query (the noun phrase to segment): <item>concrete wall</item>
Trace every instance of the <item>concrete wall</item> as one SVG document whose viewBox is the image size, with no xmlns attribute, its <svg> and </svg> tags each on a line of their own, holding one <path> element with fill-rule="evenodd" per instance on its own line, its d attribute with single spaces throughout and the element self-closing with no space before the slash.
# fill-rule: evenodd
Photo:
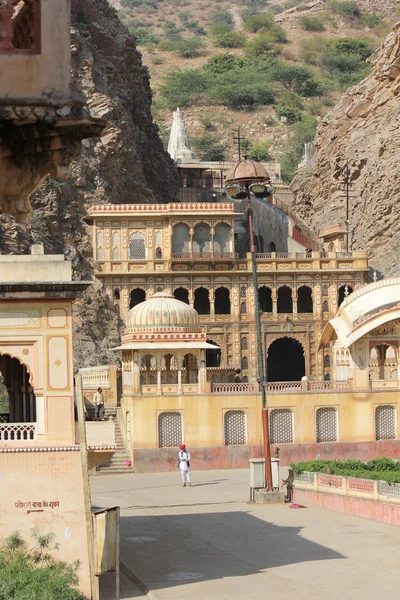
<svg viewBox="0 0 400 600">
<path fill-rule="evenodd" d="M 33 544 L 31 529 L 37 527 L 40 534 L 54 533 L 61 549 L 54 556 L 71 563 L 79 559 L 81 565 L 79 570 L 80 590 L 90 598 L 90 582 L 87 550 L 88 546 L 85 521 L 82 475 L 79 451 L 45 451 L 41 452 L 21 451 L 19 452 L 2 452 L 0 463 L 0 479 L 3 492 L 0 496 L 0 522 L 1 538 L 3 539 L 15 531 L 19 532 L 28 543 L 30 548 Z M 50 503 L 60 503 L 52 507 Z M 31 503 L 39 503 L 33 507 Z"/>
<path fill-rule="evenodd" d="M 41 53 L 36 55 L 22 54 L 0 54 L 0 97 L 14 99 L 29 99 L 33 100 L 48 98 L 57 99 L 69 97 L 70 73 L 70 0 L 42 0 L 41 29 Z"/>
</svg>

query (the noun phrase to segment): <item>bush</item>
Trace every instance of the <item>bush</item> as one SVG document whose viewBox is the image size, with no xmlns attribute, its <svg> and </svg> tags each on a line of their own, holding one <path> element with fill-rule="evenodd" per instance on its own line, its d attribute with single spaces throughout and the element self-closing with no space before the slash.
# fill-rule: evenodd
<svg viewBox="0 0 400 600">
<path fill-rule="evenodd" d="M 317 121 L 315 118 L 308 115 L 303 115 L 301 121 L 297 122 L 292 127 L 289 139 L 285 145 L 281 157 L 281 162 L 282 178 L 285 183 L 290 183 L 294 172 L 304 153 L 304 144 L 313 140 L 315 136 L 317 125 Z"/>
<path fill-rule="evenodd" d="M 306 67 L 295 65 L 289 63 L 279 62 L 273 71 L 272 76 L 273 80 L 281 82 L 287 90 L 306 96 L 314 96 L 323 95 L 325 91 L 323 84 L 316 78 L 311 70 Z"/>
<path fill-rule="evenodd" d="M 267 161 L 271 160 L 271 156 L 269 152 L 270 144 L 271 144 L 269 140 L 265 140 L 252 143 L 247 153 L 248 159 L 260 162 Z"/>
<path fill-rule="evenodd" d="M 289 123 L 293 123 L 301 120 L 302 116 L 302 112 L 300 108 L 289 104 L 277 103 L 275 109 L 278 117 L 285 117 Z"/>
<path fill-rule="evenodd" d="M 359 20 L 361 25 L 362 25 L 369 28 L 373 28 L 378 26 L 382 24 L 382 18 L 377 15 L 373 13 L 364 13 L 366 14 L 362 14 Z"/>
<path fill-rule="evenodd" d="M 323 23 L 319 18 L 315 17 L 304 16 L 299 19 L 299 23 L 302 28 L 303 29 L 307 31 L 320 32 L 325 31 L 325 27 Z"/>
<path fill-rule="evenodd" d="M 300 473 L 305 471 L 321 473 L 327 473 L 328 469 L 333 474 L 358 478 L 363 478 L 375 480 L 383 480 L 390 484 L 396 483 L 400 483 L 400 463 L 391 459 L 383 456 L 382 458 L 374 459 L 366 463 L 358 460 L 349 460 L 345 461 L 333 460 L 324 460 L 306 461 L 290 465 L 295 473 Z"/>
<path fill-rule="evenodd" d="M 213 84 L 207 94 L 210 99 L 218 101 L 230 108 L 235 110 L 244 109 L 248 110 L 260 105 L 266 105 L 274 103 L 274 96 L 273 91 L 268 81 L 264 78 L 260 77 L 258 72 L 255 69 L 247 68 L 231 70 L 220 76 Z"/>
<path fill-rule="evenodd" d="M 226 146 L 214 135 L 206 131 L 202 136 L 196 137 L 192 139 L 192 144 L 194 148 L 199 155 L 202 160 L 215 161 L 221 161 L 225 160 Z"/>
<path fill-rule="evenodd" d="M 165 35 L 168 40 L 175 41 L 180 41 L 182 38 L 181 34 L 181 30 L 176 24 L 174 21 L 166 20 L 163 25 L 162 27 L 164 31 Z"/>
<path fill-rule="evenodd" d="M 344 17 L 351 18 L 356 18 L 360 17 L 361 13 L 359 6 L 355 0 L 345 0 L 341 1 L 337 0 L 331 0 L 328 4 L 332 11 Z"/>
<path fill-rule="evenodd" d="M 179 13 L 179 14 L 182 24 L 187 30 L 192 32 L 193 34 L 203 36 L 207 33 L 205 29 L 200 25 L 199 25 L 198 21 L 192 20 L 190 20 L 187 14 L 183 12 Z"/>
<path fill-rule="evenodd" d="M 273 46 L 271 42 L 270 36 L 267 34 L 263 34 L 265 35 L 260 35 L 247 42 L 244 50 L 246 55 L 250 57 L 257 57 L 267 52 L 271 52 L 273 50 Z"/>
<path fill-rule="evenodd" d="M 231 31 L 229 32 L 225 32 L 216 36 L 215 37 L 215 41 L 216 45 L 225 48 L 240 48 L 244 46 L 246 42 L 246 36 L 240 32 Z"/>
<path fill-rule="evenodd" d="M 0 547 L 0 598 L 10 600 L 67 600 L 87 600 L 76 588 L 78 581 L 77 572 L 80 564 L 76 563 L 71 565 L 54 559 L 50 553 L 55 551 L 57 547 L 54 543 L 54 534 L 40 535 L 37 530 L 33 530 L 32 535 L 35 546 L 29 550 L 27 544 L 17 531 L 5 540 Z"/>
<path fill-rule="evenodd" d="M 276 26 L 274 19 L 272 15 L 268 13 L 261 13 L 254 16 L 245 21 L 244 26 L 246 29 L 253 33 L 257 33 L 259 30 L 264 29 L 268 30 L 272 29 Z"/>
<path fill-rule="evenodd" d="M 227 52 L 218 54 L 209 59 L 204 67 L 205 69 L 210 75 L 217 76 L 223 73 L 225 73 L 233 69 L 237 69 L 243 67 L 245 63 L 245 60 L 230 53 Z"/>
<path fill-rule="evenodd" d="M 176 44 L 175 53 L 184 58 L 192 58 L 201 55 L 204 50 L 204 43 L 200 37 L 193 37 L 188 39 L 184 39 Z"/>
<path fill-rule="evenodd" d="M 164 58 L 161 56 L 156 56 L 152 57 L 152 64 L 156 65 L 160 65 L 164 63 Z"/>
<path fill-rule="evenodd" d="M 170 73 L 165 76 L 165 82 L 159 91 L 166 104 L 167 108 L 172 110 L 179 106 L 183 107 L 192 105 L 202 99 L 204 93 L 210 85 L 208 76 L 202 69 L 187 69 L 183 71 L 177 71 Z"/>
<path fill-rule="evenodd" d="M 137 45 L 155 45 L 159 43 L 159 39 L 151 29 L 140 27 L 134 27 L 128 22 L 127 26 L 129 31 L 135 36 Z"/>
<path fill-rule="evenodd" d="M 330 50 L 333 52 L 351 54 L 357 55 L 360 59 L 364 61 L 372 54 L 373 50 L 369 43 L 365 40 L 352 38 L 348 37 L 344 37 L 331 42 L 329 45 Z"/>
<path fill-rule="evenodd" d="M 233 27 L 233 19 L 230 11 L 226 9 L 218 6 L 211 16 L 212 23 L 210 31 L 213 36 L 217 36 L 222 34 L 228 32 L 232 31 Z"/>
</svg>

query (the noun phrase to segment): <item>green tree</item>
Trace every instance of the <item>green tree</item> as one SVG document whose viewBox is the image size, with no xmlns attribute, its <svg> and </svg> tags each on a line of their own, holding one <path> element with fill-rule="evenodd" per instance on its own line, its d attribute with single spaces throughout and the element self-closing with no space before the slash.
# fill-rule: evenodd
<svg viewBox="0 0 400 600">
<path fill-rule="evenodd" d="M 77 572 L 79 568 L 79 563 L 69 564 L 57 560 L 52 556 L 57 549 L 53 534 L 40 535 L 37 530 L 32 530 L 34 545 L 30 550 L 26 541 L 16 532 L 7 538 L 0 547 L 0 600 L 87 600 L 76 588 L 78 581 Z"/>
<path fill-rule="evenodd" d="M 323 22 L 317 17 L 304 16 L 299 19 L 299 23 L 302 28 L 303 29 L 307 31 L 320 32 L 325 31 L 325 27 Z"/>
<path fill-rule="evenodd" d="M 255 161 L 262 162 L 271 160 L 271 156 L 269 151 L 271 143 L 268 139 L 252 143 L 247 153 L 248 158 Z"/>
<path fill-rule="evenodd" d="M 217 78 L 207 92 L 208 98 L 219 102 L 235 110 L 243 109 L 248 110 L 256 107 L 256 106 L 272 104 L 274 101 L 274 94 L 270 84 L 266 77 L 260 77 L 259 73 L 253 68 L 245 68 L 228 71 Z"/>
<path fill-rule="evenodd" d="M 273 51 L 273 44 L 271 43 L 271 39 L 268 33 L 266 34 L 259 35 L 248 41 L 245 47 L 245 54 L 250 57 L 257 57 L 267 52 Z"/>
<path fill-rule="evenodd" d="M 193 38 L 184 39 L 176 44 L 175 53 L 184 58 L 191 58 L 196 57 L 202 54 L 204 50 L 204 43 L 200 37 L 191 37 Z"/>
<path fill-rule="evenodd" d="M 182 71 L 175 71 L 167 74 L 164 79 L 164 83 L 161 87 L 160 94 L 166 105 L 166 107 L 172 110 L 179 106 L 181 107 L 190 106 L 201 100 L 205 92 L 210 85 L 210 80 L 205 71 L 201 69 L 187 69 Z"/>
<path fill-rule="evenodd" d="M 260 13 L 262 14 L 257 14 L 245 21 L 244 26 L 246 29 L 253 33 L 257 33 L 261 29 L 269 30 L 275 28 L 275 23 L 273 15 L 268 13 Z"/>
<path fill-rule="evenodd" d="M 354 0 L 345 0 L 341 1 L 337 0 L 331 0 L 328 4 L 332 11 L 345 17 L 350 18 L 357 18 L 361 16 L 361 11 L 356 1 Z"/>
<path fill-rule="evenodd" d="M 287 90 L 306 96 L 314 96 L 323 95 L 325 90 L 324 90 L 322 82 L 317 79 L 312 71 L 306 67 L 296 65 L 289 63 L 279 62 L 274 69 L 272 76 L 273 80 L 281 82 Z"/>
<path fill-rule="evenodd" d="M 227 72 L 233 69 L 239 69 L 243 67 L 245 63 L 245 59 L 235 56 L 228 52 L 215 55 L 208 60 L 204 68 L 210 75 L 217 76 Z"/>
<path fill-rule="evenodd" d="M 225 160 L 226 147 L 221 141 L 218 137 L 206 131 L 203 135 L 196 137 L 192 139 L 192 144 L 194 148 L 199 155 L 202 160 L 215 161 L 221 161 Z"/>
<path fill-rule="evenodd" d="M 244 46 L 246 42 L 246 36 L 242 32 L 234 31 L 229 32 L 225 32 L 215 36 L 215 41 L 216 45 L 225 48 L 240 48 Z"/>
</svg>

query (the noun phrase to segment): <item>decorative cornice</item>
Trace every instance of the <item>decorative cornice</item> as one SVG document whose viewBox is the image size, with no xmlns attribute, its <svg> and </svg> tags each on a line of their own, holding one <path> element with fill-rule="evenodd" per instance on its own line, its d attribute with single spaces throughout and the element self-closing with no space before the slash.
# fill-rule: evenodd
<svg viewBox="0 0 400 600">
<path fill-rule="evenodd" d="M 105 216 L 132 213 L 158 213 L 165 214 L 177 212 L 178 213 L 199 211 L 209 213 L 217 212 L 230 213 L 234 212 L 234 202 L 217 202 L 213 203 L 181 203 L 159 204 L 112 204 L 96 205 L 89 208 L 89 215 L 94 216 Z"/>
<path fill-rule="evenodd" d="M 42 452 L 49 452 L 80 451 L 80 445 L 75 446 L 57 447 L 49 446 L 27 447 L 8 447 L 0 448 L 0 453 Z M 94 446 L 90 445 L 87 450 L 115 450 L 117 445 L 100 445 Z"/>
</svg>

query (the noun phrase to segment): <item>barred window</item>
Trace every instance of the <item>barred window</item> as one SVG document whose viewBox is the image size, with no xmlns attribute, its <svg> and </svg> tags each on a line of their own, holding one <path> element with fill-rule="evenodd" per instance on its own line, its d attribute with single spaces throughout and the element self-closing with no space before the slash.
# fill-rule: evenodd
<svg viewBox="0 0 400 600">
<path fill-rule="evenodd" d="M 240 306 L 240 314 L 247 314 L 247 307 L 246 302 L 242 302 Z"/>
<path fill-rule="evenodd" d="M 104 260 L 104 253 L 103 248 L 98 248 L 97 251 L 97 259 L 100 260 Z"/>
<path fill-rule="evenodd" d="M 241 286 L 240 291 L 240 297 L 242 298 L 246 298 L 247 293 L 247 289 L 246 286 Z"/>
<path fill-rule="evenodd" d="M 143 233 L 139 232 L 135 232 L 130 235 L 130 259 L 145 259 L 146 257 L 145 241 L 145 237 Z"/>
<path fill-rule="evenodd" d="M 183 439 L 182 422 L 182 415 L 178 412 L 163 412 L 158 416 L 159 439 L 159 448 L 168 447 L 177 447 L 181 444 Z"/>
<path fill-rule="evenodd" d="M 119 232 L 114 232 L 112 237 L 112 241 L 113 245 L 119 245 L 120 241 L 119 236 Z"/>
<path fill-rule="evenodd" d="M 97 245 L 101 246 L 102 244 L 103 246 L 103 232 L 98 232 L 97 235 Z"/>
<path fill-rule="evenodd" d="M 324 284 L 322 287 L 322 296 L 327 297 L 325 296 L 329 296 L 329 288 L 328 284 Z"/>
<path fill-rule="evenodd" d="M 247 350 L 248 348 L 248 338 L 246 337 L 242 337 L 241 342 L 241 350 Z"/>
<path fill-rule="evenodd" d="M 114 247 L 116 248 L 113 248 L 113 260 L 120 260 L 120 251 L 118 247 Z"/>
<path fill-rule="evenodd" d="M 244 411 L 239 410 L 226 411 L 224 418 L 225 440 L 225 446 L 238 445 L 246 445 L 246 416 Z"/>
<path fill-rule="evenodd" d="M 189 253 L 190 245 L 190 238 L 189 227 L 185 224 L 181 223 L 174 226 L 172 238 L 172 253 Z"/>
<path fill-rule="evenodd" d="M 241 362 L 241 366 L 242 370 L 244 370 L 248 369 L 248 360 L 247 356 L 243 356 Z"/>
<path fill-rule="evenodd" d="M 324 301 L 322 305 L 322 311 L 325 312 L 329 312 L 329 306 L 327 301 Z"/>
<path fill-rule="evenodd" d="M 293 414 L 291 410 L 287 409 L 273 409 L 270 414 L 270 435 L 272 444 L 281 443 L 293 443 Z"/>
<path fill-rule="evenodd" d="M 375 426 L 376 440 L 388 440 L 396 438 L 396 410 L 394 406 L 388 405 L 377 406 L 375 413 Z"/>
<path fill-rule="evenodd" d="M 324 368 L 330 368 L 330 357 L 329 355 L 325 355 L 324 358 Z"/>
<path fill-rule="evenodd" d="M 161 231 L 157 231 L 155 235 L 155 244 L 157 245 L 161 245 L 162 243 L 162 233 Z"/>
<path fill-rule="evenodd" d="M 316 422 L 317 438 L 317 442 L 336 442 L 338 438 L 337 415 L 337 410 L 332 407 L 324 407 L 318 409 L 316 413 Z"/>
</svg>

